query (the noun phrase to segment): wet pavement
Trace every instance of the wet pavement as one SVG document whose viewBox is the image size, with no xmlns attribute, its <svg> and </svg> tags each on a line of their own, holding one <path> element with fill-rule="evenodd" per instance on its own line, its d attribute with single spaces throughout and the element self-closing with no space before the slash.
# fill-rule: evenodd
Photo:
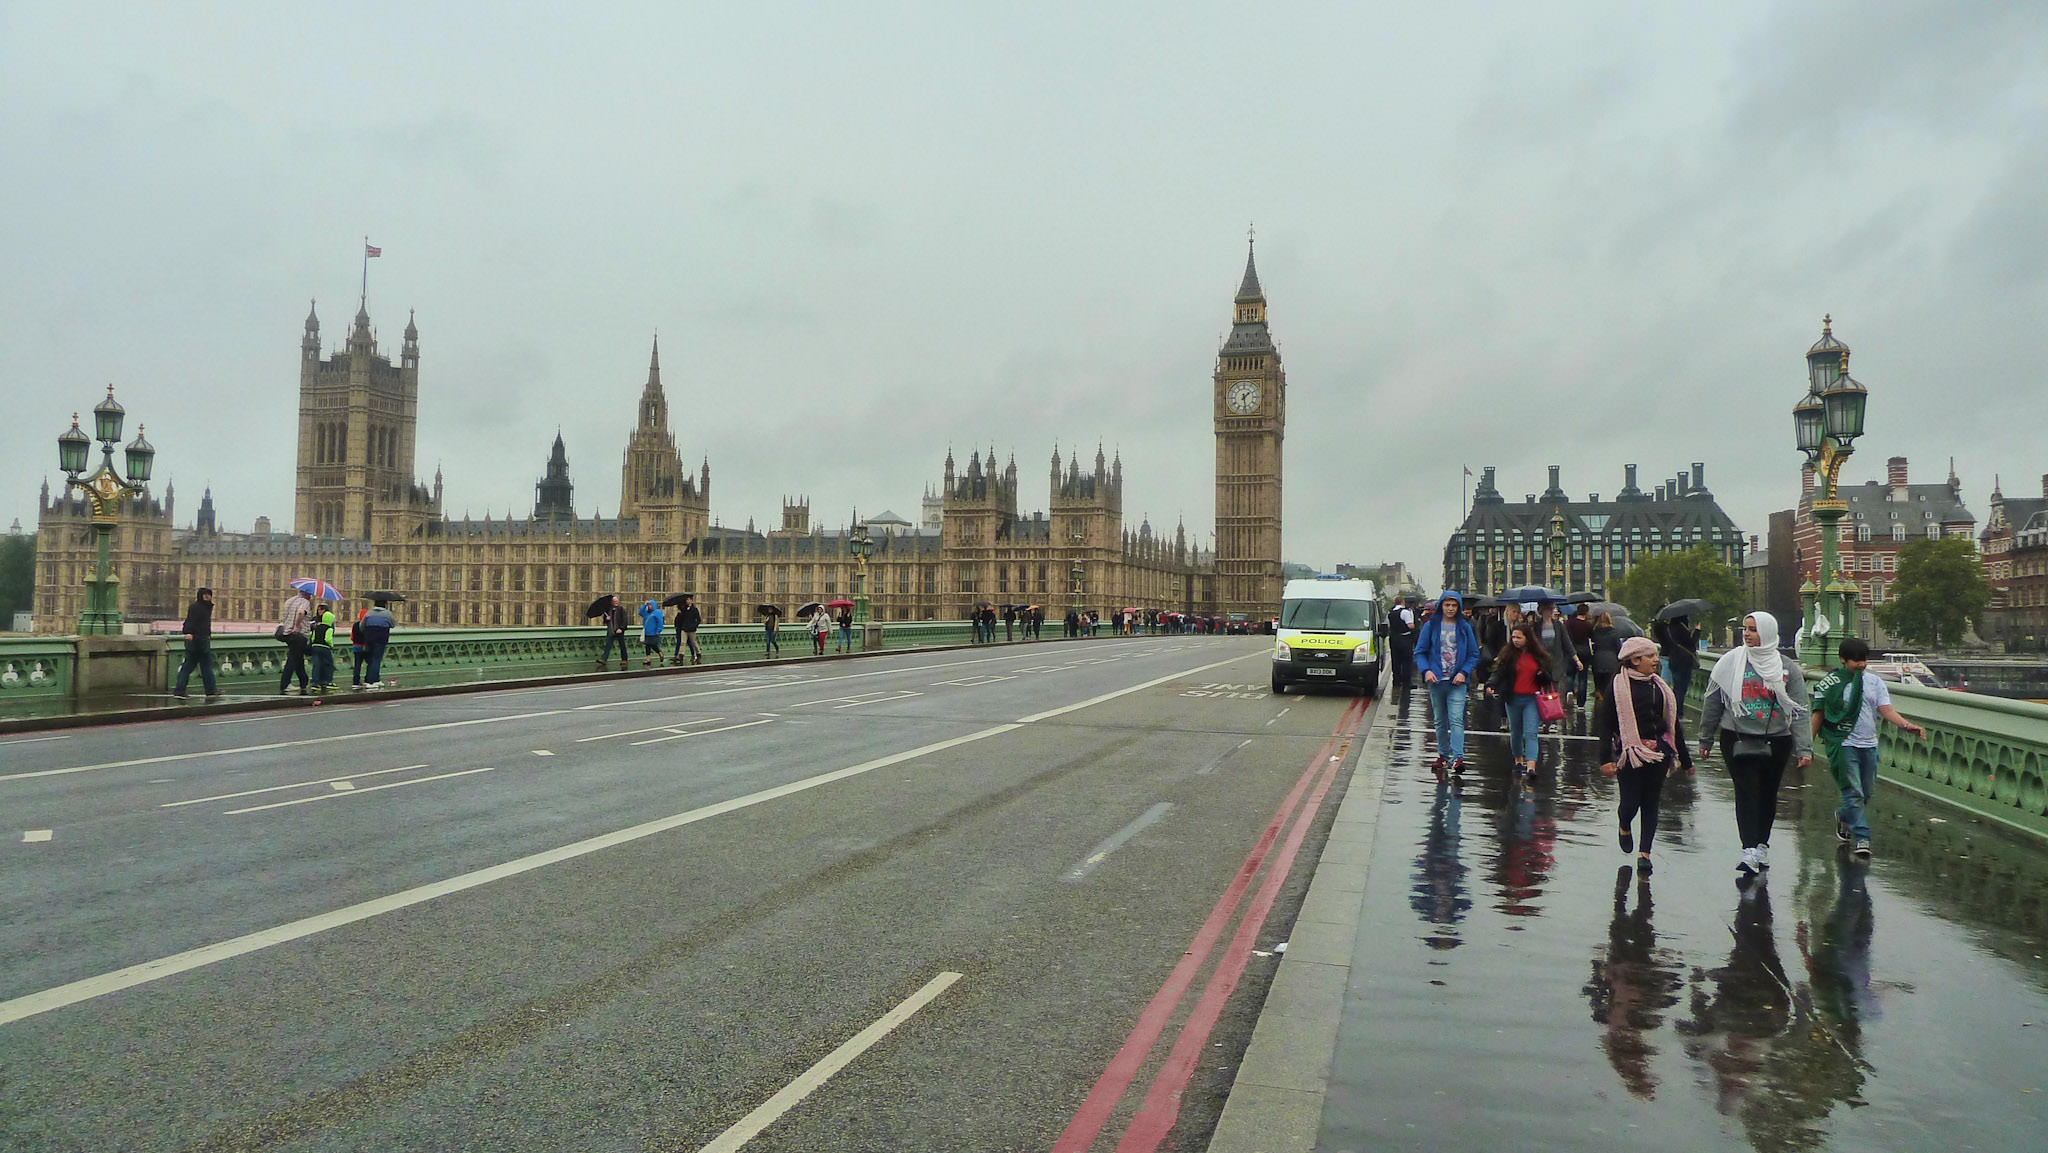
<svg viewBox="0 0 2048 1153">
<path fill-rule="evenodd" d="M 1873 811 L 1875 860 L 1861 865 L 1836 845 L 1833 786 L 1823 767 L 1789 771 L 1764 879 L 1738 890 L 1732 793 L 1718 757 L 1667 786 L 1651 877 L 1640 876 L 1616 843 L 1616 788 L 1596 767 L 1598 745 L 1578 731 L 1542 739 L 1541 771 L 1533 784 L 1512 783 L 1497 710 L 1475 705 L 1466 774 L 1440 786 L 1434 778 L 1427 697 L 1418 691 L 1386 701 L 1391 746 L 1317 1149 L 1758 1149 L 2010 1150 L 2043 1147 L 2048 1104 L 2048 850 L 1880 785 Z"/>
</svg>

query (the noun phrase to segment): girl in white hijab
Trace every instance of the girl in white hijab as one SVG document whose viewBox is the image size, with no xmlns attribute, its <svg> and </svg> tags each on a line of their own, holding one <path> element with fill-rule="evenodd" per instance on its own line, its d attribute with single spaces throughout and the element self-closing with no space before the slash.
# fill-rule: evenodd
<svg viewBox="0 0 2048 1153">
<path fill-rule="evenodd" d="M 1716 662 L 1701 710 L 1702 758 L 1710 755 L 1717 732 L 1735 791 L 1736 820 L 1744 852 L 1737 866 L 1739 883 L 1748 881 L 1769 865 L 1768 846 L 1784 771 L 1796 752 L 1798 766 L 1803 768 L 1811 761 L 1806 684 L 1797 663 L 1785 661 L 1777 649 L 1778 625 L 1771 613 L 1755 612 L 1744 617 L 1744 644 L 1727 652 Z"/>
</svg>

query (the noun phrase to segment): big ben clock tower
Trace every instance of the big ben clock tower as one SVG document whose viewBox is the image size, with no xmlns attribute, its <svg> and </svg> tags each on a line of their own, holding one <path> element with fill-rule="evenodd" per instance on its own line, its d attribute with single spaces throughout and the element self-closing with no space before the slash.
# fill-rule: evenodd
<svg viewBox="0 0 2048 1153">
<path fill-rule="evenodd" d="M 1246 268 L 1235 302 L 1233 328 L 1219 353 L 1212 382 L 1216 443 L 1216 595 L 1221 613 L 1257 623 L 1278 614 L 1281 598 L 1282 447 L 1285 415 L 1285 375 L 1267 326 L 1266 305 L 1249 245 Z"/>
</svg>

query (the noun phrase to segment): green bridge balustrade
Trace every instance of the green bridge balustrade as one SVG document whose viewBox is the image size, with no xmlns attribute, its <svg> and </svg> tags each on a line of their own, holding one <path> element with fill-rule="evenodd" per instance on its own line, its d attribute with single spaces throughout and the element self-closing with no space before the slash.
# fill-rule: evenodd
<svg viewBox="0 0 2048 1153">
<path fill-rule="evenodd" d="M 400 629 L 394 632 L 381 666 L 381 676 L 409 687 L 594 672 L 605 637 L 592 627 L 494 629 Z M 0 713 L 12 702 L 58 704 L 72 694 L 79 649 L 76 637 L 0 637 Z M 212 644 L 218 686 L 224 694 L 274 695 L 286 654 L 285 647 L 267 635 L 222 634 Z M 972 627 L 967 621 L 881 622 L 851 633 L 855 652 L 869 639 L 885 650 L 964 645 L 972 642 Z M 759 625 L 722 625 L 702 628 L 696 638 L 708 664 L 759 660 L 764 658 L 764 631 Z M 778 633 L 780 659 L 811 655 L 809 630 L 785 624 Z M 160 692 L 167 692 L 184 658 L 184 637 L 169 636 Z M 336 647 L 336 684 L 339 689 L 350 680 L 351 657 L 346 644 Z M 635 629 L 628 634 L 629 668 L 638 669 L 642 659 L 640 634 Z M 671 631 L 662 636 L 664 654 L 672 651 L 676 636 Z M 188 691 L 201 691 L 196 672 Z"/>
<path fill-rule="evenodd" d="M 1879 776 L 1885 781 L 2015 830 L 2048 839 L 2048 706 L 2026 701 L 1892 683 L 1889 687 L 1896 710 L 1928 731 L 1923 741 L 1881 723 Z M 1696 722 L 1716 654 L 1703 653 L 1688 706 Z"/>
</svg>

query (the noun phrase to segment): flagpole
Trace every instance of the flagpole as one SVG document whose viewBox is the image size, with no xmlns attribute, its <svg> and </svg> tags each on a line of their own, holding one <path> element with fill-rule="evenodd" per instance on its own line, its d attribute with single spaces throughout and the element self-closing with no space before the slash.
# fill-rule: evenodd
<svg viewBox="0 0 2048 1153">
<path fill-rule="evenodd" d="M 367 235 L 363 239 L 362 276 L 361 306 L 366 307 L 367 289 L 367 261 L 369 257 L 369 247 Z"/>
</svg>

